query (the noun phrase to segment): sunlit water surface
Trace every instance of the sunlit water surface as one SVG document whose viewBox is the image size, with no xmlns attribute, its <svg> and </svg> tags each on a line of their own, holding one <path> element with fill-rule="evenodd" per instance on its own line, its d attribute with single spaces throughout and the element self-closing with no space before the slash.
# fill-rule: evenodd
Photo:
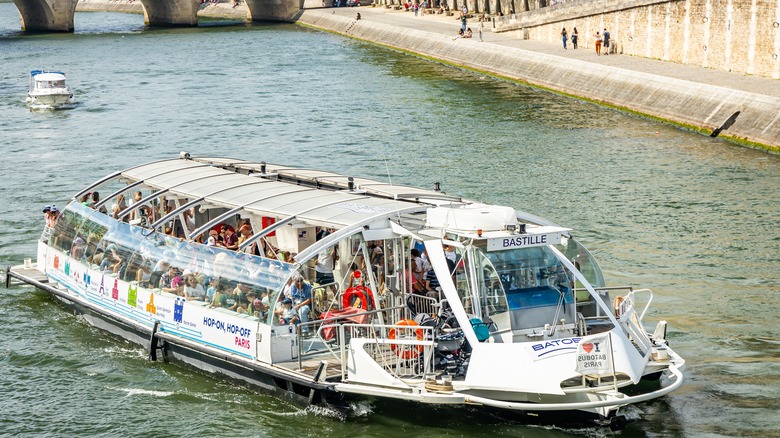
<svg viewBox="0 0 780 438">
<path fill-rule="evenodd" d="M 426 187 L 440 180 L 445 191 L 488 202 L 514 206 L 568 226 L 600 259 L 609 283 L 653 288 L 656 296 L 647 320 L 668 319 L 672 346 L 688 360 L 685 386 L 670 396 L 624 410 L 633 421 L 622 436 L 780 436 L 780 311 L 776 300 L 780 289 L 780 158 L 589 104 L 292 25 L 208 25 L 195 29 L 145 30 L 139 14 L 77 13 L 74 35 L 24 35 L 19 32 L 18 12 L 12 3 L 0 3 L 0 134 L 2 177 L 0 229 L 0 265 L 18 264 L 33 255 L 42 224 L 40 206 L 53 202 L 63 206 L 76 191 L 114 170 L 188 151 L 195 155 L 217 155 L 311 167 Z M 148 362 L 141 348 L 105 336 L 40 292 L 24 287 L 0 292 L 0 432 L 9 435 L 210 436 L 519 436 L 612 435 L 608 430 L 538 427 L 491 415 L 368 401 L 356 407 L 356 415 L 342 422 L 322 408 L 301 409 L 248 388 L 169 365 Z M 28 71 L 39 67 L 65 70 L 78 104 L 68 111 L 30 111 L 24 104 Z"/>
</svg>

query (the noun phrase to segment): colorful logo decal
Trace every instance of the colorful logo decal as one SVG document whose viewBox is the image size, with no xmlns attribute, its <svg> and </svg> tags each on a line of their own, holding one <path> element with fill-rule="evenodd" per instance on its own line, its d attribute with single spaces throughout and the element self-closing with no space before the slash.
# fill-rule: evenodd
<svg viewBox="0 0 780 438">
<path fill-rule="evenodd" d="M 146 306 L 146 311 L 152 314 L 156 314 L 156 307 L 154 304 L 154 294 L 151 294 L 149 298 L 149 302 Z"/>
<path fill-rule="evenodd" d="M 182 323 L 183 319 L 183 311 L 185 299 L 180 297 L 179 297 L 175 299 L 174 308 L 174 315 L 173 317 L 175 322 L 180 323 Z"/>
<path fill-rule="evenodd" d="M 88 272 L 85 272 L 83 275 L 83 280 L 87 289 L 90 285 L 91 281 L 91 277 Z"/>
<path fill-rule="evenodd" d="M 70 275 L 70 264 L 69 260 L 66 260 L 64 270 L 65 275 Z"/>
<path fill-rule="evenodd" d="M 102 276 L 98 292 L 101 295 L 106 295 L 106 293 L 104 285 L 104 276 Z"/>
<path fill-rule="evenodd" d="M 119 295 L 118 286 L 118 279 L 116 279 L 115 278 L 114 283 L 112 290 L 112 297 L 114 300 L 118 300 Z"/>
<path fill-rule="evenodd" d="M 56 255 L 55 255 L 53 263 L 53 267 L 56 269 L 59 269 L 59 257 Z"/>
<path fill-rule="evenodd" d="M 128 299 L 127 304 L 132 307 L 136 307 L 137 305 L 137 286 L 130 285 L 128 289 Z"/>
</svg>

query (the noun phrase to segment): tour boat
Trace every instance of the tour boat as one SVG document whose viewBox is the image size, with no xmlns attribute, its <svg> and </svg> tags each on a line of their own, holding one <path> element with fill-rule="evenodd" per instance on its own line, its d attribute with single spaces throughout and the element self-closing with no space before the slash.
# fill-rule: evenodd
<svg viewBox="0 0 780 438">
<path fill-rule="evenodd" d="M 64 72 L 41 70 L 33 70 L 30 74 L 28 97 L 25 101 L 33 107 L 44 108 L 58 108 L 70 104 L 73 96 L 69 88 L 65 83 L 66 78 Z"/>
<path fill-rule="evenodd" d="M 50 292 L 95 326 L 143 346 L 151 360 L 174 361 L 287 395 L 291 399 L 348 411 L 356 399 L 370 397 L 535 415 L 546 413 L 562 421 L 575 415 L 617 428 L 626 421 L 619 408 L 666 395 L 682 385 L 684 361 L 666 342 L 667 323 L 662 320 L 647 330 L 644 320 L 654 293 L 648 289 L 606 286 L 599 265 L 567 228 L 510 207 L 485 204 L 443 192 L 438 183 L 429 190 L 317 170 L 226 158 L 192 157 L 184 154 L 115 172 L 82 189 L 45 230 L 38 244 L 37 262 L 13 268 L 6 274 Z"/>
</svg>

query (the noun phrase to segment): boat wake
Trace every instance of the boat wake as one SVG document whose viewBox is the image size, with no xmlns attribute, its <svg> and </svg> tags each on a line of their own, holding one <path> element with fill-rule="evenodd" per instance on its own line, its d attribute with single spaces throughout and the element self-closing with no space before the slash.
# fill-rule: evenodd
<svg viewBox="0 0 780 438">
<path fill-rule="evenodd" d="M 126 397 L 129 397 L 139 395 L 147 395 L 155 397 L 167 397 L 171 396 L 176 393 L 172 391 L 162 391 L 148 390 L 136 388 L 110 388 L 122 392 L 126 392 Z"/>
</svg>

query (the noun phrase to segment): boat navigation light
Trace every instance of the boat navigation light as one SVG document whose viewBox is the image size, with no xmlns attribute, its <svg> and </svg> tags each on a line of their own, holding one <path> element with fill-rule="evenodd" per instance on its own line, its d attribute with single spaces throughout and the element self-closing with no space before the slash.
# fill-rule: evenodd
<svg viewBox="0 0 780 438">
<path fill-rule="evenodd" d="M 191 159 L 191 155 L 187 152 L 185 151 L 181 151 L 180 154 L 180 158 L 185 160 L 189 160 Z"/>
<path fill-rule="evenodd" d="M 261 170 L 261 174 L 266 174 L 266 162 L 263 161 L 259 164 L 261 164 L 260 168 Z"/>
<path fill-rule="evenodd" d="M 434 191 L 439 192 L 441 191 L 440 182 L 434 182 Z"/>
<path fill-rule="evenodd" d="M 349 191 L 354 191 L 355 188 L 354 179 L 353 177 L 348 177 L 348 187 Z"/>
<path fill-rule="evenodd" d="M 518 233 L 521 234 L 526 234 L 526 224 L 524 223 L 520 223 L 518 229 Z"/>
<path fill-rule="evenodd" d="M 511 233 L 514 233 L 517 228 L 517 225 L 515 224 L 510 224 L 506 225 L 506 230 Z"/>
</svg>

